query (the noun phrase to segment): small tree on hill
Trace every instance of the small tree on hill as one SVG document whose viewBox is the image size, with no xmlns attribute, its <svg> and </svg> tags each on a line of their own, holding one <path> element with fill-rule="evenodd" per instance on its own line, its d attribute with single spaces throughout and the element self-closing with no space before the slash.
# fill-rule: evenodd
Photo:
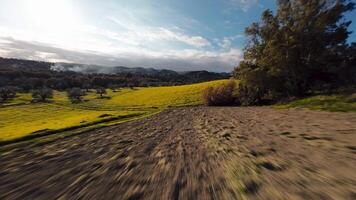
<svg viewBox="0 0 356 200">
<path fill-rule="evenodd" d="M 43 87 L 42 88 L 35 90 L 32 91 L 32 96 L 34 100 L 41 101 L 43 102 L 47 100 L 48 99 L 53 97 L 53 90 L 51 88 Z"/>
<path fill-rule="evenodd" d="M 111 84 L 108 86 L 113 92 L 117 92 L 117 91 L 119 87 L 119 85 L 115 84 Z"/>
<path fill-rule="evenodd" d="M 83 89 L 87 90 L 86 91 L 86 92 L 90 92 L 91 86 L 89 83 L 84 83 L 83 85 Z"/>
<path fill-rule="evenodd" d="M 16 95 L 16 88 L 11 86 L 4 86 L 6 87 L 1 87 L 0 90 L 0 101 L 4 101 L 14 98 Z"/>
<path fill-rule="evenodd" d="M 74 102 L 78 102 L 82 101 L 82 97 L 86 95 L 85 91 L 80 88 L 73 88 L 69 90 L 68 89 L 67 94 L 68 98 L 74 103 Z"/>
<path fill-rule="evenodd" d="M 102 87 L 98 87 L 96 90 L 96 93 L 100 95 L 100 98 L 103 98 L 103 95 L 106 94 L 107 94 L 107 93 L 106 89 Z"/>
</svg>

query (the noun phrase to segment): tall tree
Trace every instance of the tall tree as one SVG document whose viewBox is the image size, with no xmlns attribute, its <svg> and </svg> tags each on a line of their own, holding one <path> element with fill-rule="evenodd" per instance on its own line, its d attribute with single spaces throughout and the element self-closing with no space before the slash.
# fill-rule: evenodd
<svg viewBox="0 0 356 200">
<path fill-rule="evenodd" d="M 248 99 L 247 104 L 258 104 L 263 98 L 276 99 L 291 96 L 301 96 L 314 89 L 324 89 L 330 85 L 335 86 L 340 80 L 338 75 L 341 69 L 341 64 L 344 60 L 345 50 L 349 48 L 346 42 L 350 32 L 347 30 L 352 21 L 345 20 L 344 13 L 352 10 L 356 7 L 353 2 L 346 0 L 277 0 L 278 8 L 275 16 L 269 9 L 263 12 L 260 22 L 251 24 L 245 32 L 249 39 L 244 52 L 244 59 L 235 70 L 235 74 L 241 81 L 241 94 L 244 99 Z"/>
</svg>

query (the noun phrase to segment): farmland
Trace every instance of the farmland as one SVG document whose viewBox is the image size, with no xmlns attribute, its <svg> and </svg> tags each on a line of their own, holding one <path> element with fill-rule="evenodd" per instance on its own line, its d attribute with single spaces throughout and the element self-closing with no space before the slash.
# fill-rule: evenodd
<svg viewBox="0 0 356 200">
<path fill-rule="evenodd" d="M 72 127 L 83 127 L 96 125 L 104 123 L 110 125 L 140 116 L 144 116 L 159 112 L 168 107 L 175 107 L 202 104 L 201 95 L 204 88 L 224 82 L 224 80 L 181 86 L 142 88 L 123 89 L 115 92 L 108 90 L 107 98 L 98 98 L 98 95 L 93 91 L 88 92 L 81 103 L 71 103 L 66 96 L 65 92 L 61 92 L 55 91 L 53 99 L 46 103 L 31 103 L 31 95 L 28 93 L 19 94 L 16 98 L 3 104 L 0 108 L 0 141 L 5 141 L 14 140 L 28 135 L 56 130 L 65 129 Z"/>
</svg>

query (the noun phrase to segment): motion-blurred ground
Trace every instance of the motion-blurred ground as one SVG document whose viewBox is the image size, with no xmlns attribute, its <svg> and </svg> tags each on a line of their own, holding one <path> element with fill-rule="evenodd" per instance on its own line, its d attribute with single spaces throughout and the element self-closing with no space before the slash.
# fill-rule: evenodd
<svg viewBox="0 0 356 200">
<path fill-rule="evenodd" d="M 196 107 L 167 110 L 160 114 L 141 120 L 105 128 L 57 141 L 46 145 L 34 147 L 22 147 L 0 155 L 0 199 L 214 199 L 351 199 L 356 199 L 356 113 L 336 113 L 304 110 L 300 109 L 280 110 L 269 108 L 214 108 Z"/>
</svg>

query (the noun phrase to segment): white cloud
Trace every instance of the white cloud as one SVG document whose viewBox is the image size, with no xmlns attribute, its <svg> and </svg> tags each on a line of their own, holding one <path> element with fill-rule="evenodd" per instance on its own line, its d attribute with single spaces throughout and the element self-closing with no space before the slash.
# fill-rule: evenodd
<svg viewBox="0 0 356 200">
<path fill-rule="evenodd" d="M 174 40 L 182 42 L 195 47 L 204 47 L 209 46 L 211 45 L 209 41 L 204 38 L 200 36 L 189 36 L 182 33 L 176 32 L 163 28 L 159 28 L 158 32 L 154 31 L 149 34 L 152 34 L 154 36 L 158 36 L 158 38 L 175 41 Z"/>
<path fill-rule="evenodd" d="M 96 16 L 90 19 L 84 13 L 79 12 L 81 7 L 76 7 L 74 1 L 65 0 L 60 5 L 48 3 L 47 0 L 41 0 L 38 2 L 46 2 L 44 7 L 35 9 L 29 6 L 21 7 L 25 10 L 20 13 L 16 6 L 11 10 L 0 7 L 1 11 L 10 10 L 6 13 L 0 14 L 0 21 L 6 18 L 12 19 L 0 24 L 0 56 L 49 61 L 54 62 L 73 62 L 87 64 L 114 65 L 124 65 L 130 67 L 140 66 L 145 67 L 170 68 L 176 70 L 198 70 L 202 69 L 216 71 L 230 71 L 238 62 L 241 57 L 241 50 L 233 48 L 234 36 L 211 41 L 198 31 L 207 32 L 201 23 L 189 17 L 173 13 L 170 9 L 161 15 L 154 10 L 139 9 L 135 7 L 127 10 L 125 6 L 120 6 L 113 12 L 108 12 L 109 17 Z M 161 22 L 155 25 L 155 19 L 163 16 L 174 16 L 168 24 Z M 71 7 L 68 17 L 60 17 L 60 12 Z M 26 13 L 27 7 L 32 12 L 31 17 L 23 17 L 21 13 Z M 14 5 L 22 5 L 20 0 L 12 0 L 18 2 Z M 43 13 L 36 12 L 39 10 L 47 10 Z M 52 9 L 57 9 L 53 14 Z M 70 21 L 72 17 L 74 21 Z"/>
<path fill-rule="evenodd" d="M 258 0 L 229 0 L 229 3 L 236 8 L 239 9 L 244 10 L 242 11 L 246 12 L 252 7 L 256 5 L 258 5 Z"/>
<path fill-rule="evenodd" d="M 181 42 L 186 44 L 197 48 L 210 46 L 211 44 L 209 41 L 201 36 L 191 36 L 184 33 L 179 28 L 175 27 L 175 30 L 163 27 L 141 26 L 134 25 L 133 23 L 126 23 L 113 17 L 107 17 L 107 19 L 123 28 L 125 30 L 120 33 L 112 33 L 114 32 L 109 33 L 107 32 L 108 36 L 121 41 L 124 40 L 134 44 L 141 44 L 142 40 L 155 41 L 166 41 Z"/>
<path fill-rule="evenodd" d="M 221 48 L 227 50 L 225 49 L 229 49 L 231 48 L 234 41 L 240 38 L 243 38 L 243 35 L 238 34 L 238 35 L 231 36 L 229 37 L 225 37 L 221 40 L 217 40 L 217 43 Z"/>
<path fill-rule="evenodd" d="M 90 51 L 78 51 L 62 49 L 55 46 L 42 43 L 17 40 L 7 37 L 0 37 L 0 56 L 26 59 L 41 60 L 55 62 L 70 62 L 88 64 L 94 64 L 112 66 L 143 67 L 149 67 L 171 69 L 179 71 L 202 70 L 225 72 L 231 71 L 238 63 L 241 60 L 242 54 L 241 50 L 232 48 L 222 51 L 210 51 L 193 49 L 175 50 L 149 51 L 144 49 L 138 50 L 133 50 L 123 49 L 119 52 L 108 54 Z"/>
</svg>

